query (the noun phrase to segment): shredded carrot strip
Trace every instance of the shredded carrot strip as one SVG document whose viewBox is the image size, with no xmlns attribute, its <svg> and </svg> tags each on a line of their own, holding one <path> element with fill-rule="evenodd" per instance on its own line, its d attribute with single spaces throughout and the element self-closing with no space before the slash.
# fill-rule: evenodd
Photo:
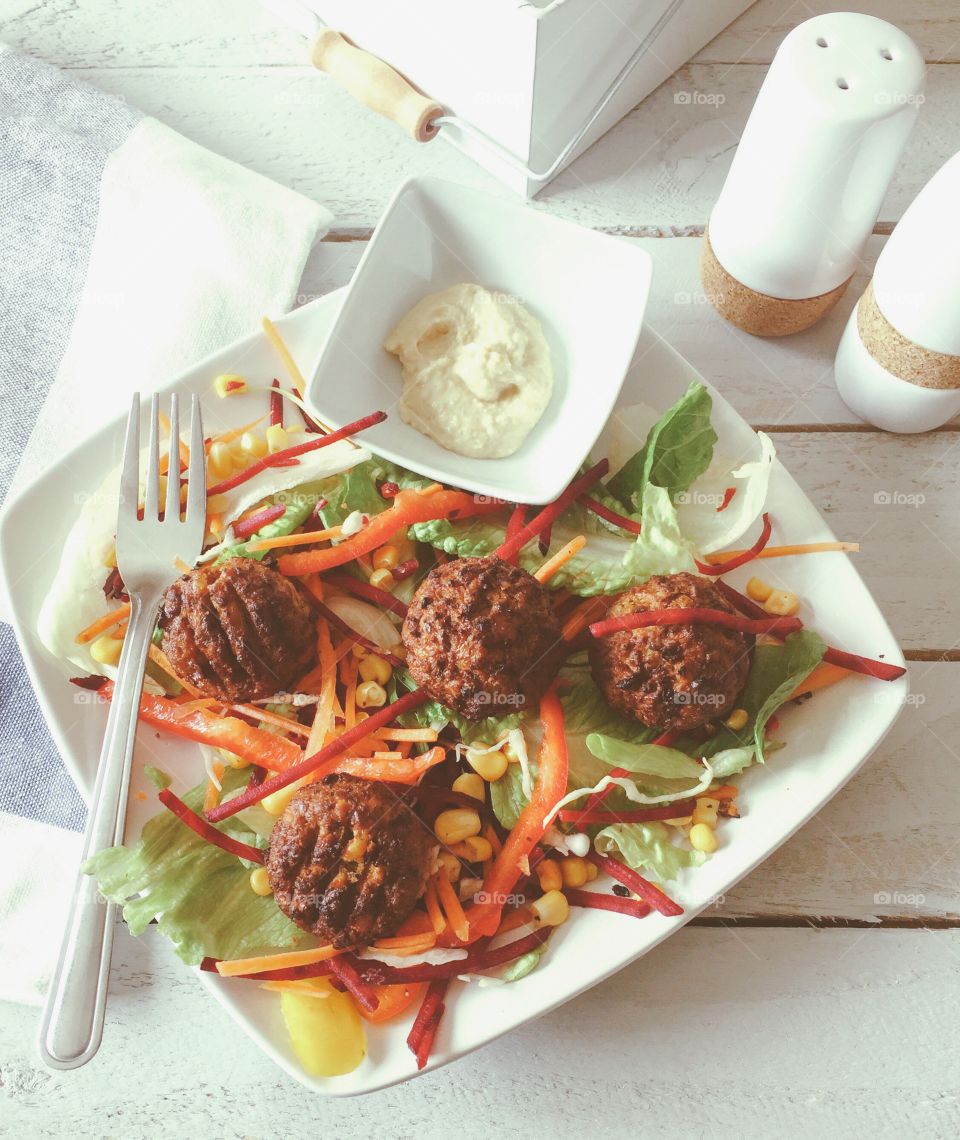
<svg viewBox="0 0 960 1140">
<path fill-rule="evenodd" d="M 321 1000 L 327 998 L 332 990 L 328 988 L 319 989 L 309 985 L 310 980 L 305 979 L 298 981 L 269 981 L 260 983 L 257 988 L 268 991 L 281 992 L 288 990 Z M 303 982 L 308 982 L 307 986 Z"/>
<path fill-rule="evenodd" d="M 203 695 L 193 684 L 178 676 L 168 658 L 160 648 L 151 642 L 148 651 L 149 657 L 190 695 L 195 698 L 202 699 Z"/>
<path fill-rule="evenodd" d="M 208 783 L 205 793 L 203 804 L 203 808 L 204 812 L 211 810 L 219 803 L 220 790 L 212 778 Z M 213 770 L 217 780 L 221 780 L 224 772 L 224 765 L 217 763 L 213 765 Z"/>
<path fill-rule="evenodd" d="M 733 785 L 723 785 L 717 788 L 708 790 L 703 796 L 716 799 L 731 799 L 736 797 L 739 792 L 739 788 Z"/>
<path fill-rule="evenodd" d="M 392 760 L 403 759 L 403 754 L 398 751 L 374 751 L 373 755 L 373 759 L 380 760 Z"/>
<path fill-rule="evenodd" d="M 761 559 L 824 552 L 859 552 L 860 544 L 856 542 L 820 542 L 818 543 L 772 546 L 766 547 L 755 556 Z M 706 555 L 704 561 L 711 564 L 722 563 L 745 554 L 747 550 L 734 550 L 736 551 L 717 552 Z"/>
<path fill-rule="evenodd" d="M 120 607 L 98 619 L 76 635 L 75 640 L 76 644 L 85 644 L 129 616 L 130 610 L 130 603 L 124 603 Z"/>
<path fill-rule="evenodd" d="M 191 572 L 191 566 L 181 558 L 178 555 L 174 560 L 174 566 L 181 574 L 187 574 Z"/>
<path fill-rule="evenodd" d="M 339 525 L 323 530 L 261 539 L 246 545 L 247 551 L 257 551 L 285 547 L 290 547 L 318 542 L 339 536 L 342 529 Z"/>
<path fill-rule="evenodd" d="M 546 583 L 561 567 L 581 550 L 586 544 L 586 537 L 581 535 L 571 540 L 554 555 L 549 559 L 535 572 L 534 577 L 542 584 Z"/>
<path fill-rule="evenodd" d="M 582 602 L 568 617 L 562 628 L 562 636 L 564 640 L 570 641 L 577 637 L 599 614 L 604 607 L 604 600 L 600 597 L 591 597 Z"/>
<path fill-rule="evenodd" d="M 435 934 L 439 935 L 446 929 L 447 923 L 441 910 L 437 896 L 435 882 L 432 880 L 428 882 L 424 898 L 426 909 Z"/>
<path fill-rule="evenodd" d="M 795 699 L 804 694 L 813 692 L 829 686 L 843 679 L 852 675 L 851 670 L 828 662 L 821 662 L 796 689 L 788 699 Z"/>
<path fill-rule="evenodd" d="M 497 930 L 497 935 L 505 934 L 519 928 L 532 922 L 532 915 L 528 908 L 522 906 L 514 909 L 505 914 Z"/>
<path fill-rule="evenodd" d="M 238 428 L 229 430 L 214 437 L 214 442 L 227 443 L 233 442 L 262 422 L 265 417 L 261 416 L 256 419 Z"/>
<path fill-rule="evenodd" d="M 434 878 L 436 885 L 438 900 L 452 929 L 458 940 L 465 942 L 469 939 L 470 926 L 459 899 L 445 873 L 441 871 Z"/>
<path fill-rule="evenodd" d="M 235 704 L 227 707 L 231 710 L 272 725 L 282 729 L 303 736 L 309 736 L 309 731 L 304 725 L 290 718 L 258 706 L 243 704 Z"/>
<path fill-rule="evenodd" d="M 379 730 L 377 734 L 381 739 L 400 742 L 429 743 L 435 742 L 438 738 L 438 730 L 427 728 L 419 729 L 386 727 Z"/>
<path fill-rule="evenodd" d="M 489 842 L 494 853 L 494 855 L 498 855 L 502 849 L 502 843 L 493 826 L 489 823 L 482 832 L 484 838 Z"/>
<path fill-rule="evenodd" d="M 221 976 L 228 977 L 243 974 L 259 973 L 284 968 L 310 965 L 330 959 L 341 952 L 332 945 L 325 945 L 318 948 L 308 950 L 278 953 L 255 957 L 222 961 L 216 962 L 216 969 Z"/>
<path fill-rule="evenodd" d="M 129 623 L 126 619 L 115 628 L 111 635 L 112 638 L 116 640 L 124 640 Z"/>
<path fill-rule="evenodd" d="M 356 723 L 356 698 L 358 663 L 352 654 L 349 653 L 340 658 L 340 678 L 345 690 L 343 703 L 345 727 L 348 729 L 354 727 Z"/>
<path fill-rule="evenodd" d="M 375 948 L 396 953 L 405 951 L 409 953 L 416 953 L 433 948 L 436 943 L 436 934 L 432 932 L 428 933 L 386 938 L 377 941 L 373 944 Z"/>
<path fill-rule="evenodd" d="M 328 624 L 321 618 L 318 622 L 318 649 L 322 676 L 321 691 L 306 748 L 306 755 L 311 755 L 324 746 L 334 725 L 334 707 L 337 673 Z"/>
</svg>

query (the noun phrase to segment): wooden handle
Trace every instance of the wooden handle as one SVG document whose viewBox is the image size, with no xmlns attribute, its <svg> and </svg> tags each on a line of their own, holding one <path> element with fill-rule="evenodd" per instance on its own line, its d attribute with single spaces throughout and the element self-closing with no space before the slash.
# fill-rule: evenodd
<svg viewBox="0 0 960 1140">
<path fill-rule="evenodd" d="M 419 142 L 430 141 L 439 131 L 434 121 L 445 113 L 442 106 L 419 92 L 401 75 L 381 59 L 357 47 L 334 29 L 322 29 L 316 38 L 311 48 L 311 63 L 339 82 L 354 98 L 382 116 L 393 121 Z"/>
</svg>

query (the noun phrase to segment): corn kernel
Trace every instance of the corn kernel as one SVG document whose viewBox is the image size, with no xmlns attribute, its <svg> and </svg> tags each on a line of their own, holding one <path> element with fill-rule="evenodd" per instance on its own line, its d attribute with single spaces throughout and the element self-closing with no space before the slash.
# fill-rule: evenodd
<svg viewBox="0 0 960 1140">
<path fill-rule="evenodd" d="M 591 862 L 587 861 L 587 879 L 589 883 L 597 879 L 599 874 L 599 870 L 596 865 Z"/>
<path fill-rule="evenodd" d="M 262 896 L 266 896 L 273 893 L 269 881 L 267 872 L 265 867 L 257 867 L 251 871 L 249 878 L 250 885 L 255 894 Z"/>
<path fill-rule="evenodd" d="M 538 863 L 535 870 L 541 888 L 544 893 L 551 891 L 560 890 L 563 884 L 563 879 L 560 866 L 555 860 L 548 858 Z"/>
<path fill-rule="evenodd" d="M 456 882 L 459 878 L 461 873 L 462 867 L 460 860 L 451 852 L 441 850 L 438 855 L 438 860 L 440 867 L 445 873 L 449 881 Z"/>
<path fill-rule="evenodd" d="M 485 801 L 485 784 L 481 777 L 472 772 L 460 775 L 452 784 L 452 790 L 481 801 Z"/>
<path fill-rule="evenodd" d="M 800 605 L 799 597 L 792 592 L 781 590 L 773 590 L 763 605 L 764 610 L 772 614 L 780 616 L 792 616 L 798 612 Z"/>
<path fill-rule="evenodd" d="M 250 432 L 245 432 L 240 438 L 240 449 L 249 456 L 257 458 L 261 458 L 267 454 L 267 445 L 264 439 L 260 436 Z"/>
<path fill-rule="evenodd" d="M 359 661 L 366 657 L 369 651 L 365 646 L 358 642 L 351 647 L 351 653 L 354 658 Z"/>
<path fill-rule="evenodd" d="M 222 398 L 231 395 L 241 394 L 247 390 L 247 385 L 244 378 L 235 374 L 219 374 L 214 381 L 214 388 L 218 396 Z"/>
<path fill-rule="evenodd" d="M 492 846 L 488 840 L 478 835 L 469 837 L 452 848 L 453 854 L 471 863 L 485 862 L 491 858 L 493 854 Z"/>
<path fill-rule="evenodd" d="M 520 756 L 517 749 L 510 743 L 508 742 L 503 745 L 501 751 L 506 758 L 509 764 L 518 763 L 520 762 Z"/>
<path fill-rule="evenodd" d="M 287 433 L 283 427 L 277 424 L 272 424 L 266 428 L 265 435 L 267 447 L 270 453 L 275 453 L 284 450 L 289 444 Z"/>
<path fill-rule="evenodd" d="M 749 714 L 744 708 L 737 708 L 728 716 L 724 722 L 726 726 L 733 731 L 739 731 L 746 727 L 749 720 Z"/>
<path fill-rule="evenodd" d="M 684 828 L 690 825 L 692 821 L 692 815 L 687 815 L 689 816 L 672 818 L 663 821 L 668 825 L 680 828 Z"/>
<path fill-rule="evenodd" d="M 208 466 L 210 474 L 219 480 L 228 477 L 233 469 L 232 453 L 229 446 L 221 442 L 213 442 L 210 447 L 208 455 Z"/>
<path fill-rule="evenodd" d="M 567 887 L 578 888 L 584 886 L 587 881 L 586 861 L 578 856 L 568 856 L 561 862 L 560 867 L 563 885 Z"/>
<path fill-rule="evenodd" d="M 504 775 L 508 766 L 508 761 L 502 749 L 497 751 L 487 752 L 478 752 L 472 749 L 468 749 L 466 754 L 468 762 L 477 774 L 487 782 L 494 782 Z"/>
<path fill-rule="evenodd" d="M 276 818 L 281 815 L 297 792 L 309 779 L 308 775 L 279 790 L 266 796 L 261 802 L 265 811 Z"/>
<path fill-rule="evenodd" d="M 746 586 L 746 593 L 753 600 L 761 603 L 766 601 L 770 596 L 774 589 L 767 583 L 756 577 L 751 577 Z"/>
<path fill-rule="evenodd" d="M 694 825 L 705 824 L 712 828 L 716 827 L 720 801 L 709 797 L 702 797 L 697 799 L 695 808 L 691 817 Z"/>
<path fill-rule="evenodd" d="M 108 568 L 117 568 L 116 551 L 116 547 L 114 543 L 110 548 L 104 560 L 104 566 Z"/>
<path fill-rule="evenodd" d="M 718 844 L 714 830 L 704 823 L 696 823 L 691 827 L 689 835 L 691 846 L 698 851 L 709 854 L 717 850 Z"/>
<path fill-rule="evenodd" d="M 358 686 L 356 692 L 356 702 L 358 707 L 362 709 L 383 707 L 387 700 L 387 693 L 383 686 L 372 680 L 363 683 Z"/>
<path fill-rule="evenodd" d="M 569 916 L 569 902 L 560 890 L 550 890 L 530 905 L 530 910 L 536 925 L 553 927 L 561 925 Z"/>
<path fill-rule="evenodd" d="M 438 815 L 434 824 L 434 831 L 437 838 L 442 844 L 449 846 L 459 843 L 473 836 L 477 836 L 481 830 L 481 822 L 479 814 L 473 809 L 458 808 L 446 810 Z"/>
<path fill-rule="evenodd" d="M 89 651 L 94 660 L 100 664 L 109 665 L 117 665 L 121 655 L 124 641 L 115 639 L 109 633 L 99 637 L 90 644 Z"/>
<path fill-rule="evenodd" d="M 381 568 L 374 570 L 369 579 L 369 583 L 376 588 L 390 592 L 396 584 L 393 576 L 389 569 Z"/>
<path fill-rule="evenodd" d="M 392 667 L 385 659 L 371 652 L 360 660 L 359 669 L 360 676 L 364 681 L 375 682 L 382 686 L 386 685 L 392 675 Z"/>
<path fill-rule="evenodd" d="M 399 563 L 399 553 L 396 546 L 390 544 L 386 544 L 375 551 L 372 561 L 375 568 L 380 569 L 393 570 Z"/>
</svg>

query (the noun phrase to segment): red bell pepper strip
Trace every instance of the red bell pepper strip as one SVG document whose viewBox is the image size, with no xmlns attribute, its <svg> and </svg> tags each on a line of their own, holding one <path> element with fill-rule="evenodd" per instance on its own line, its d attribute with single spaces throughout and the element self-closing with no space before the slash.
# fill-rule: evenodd
<svg viewBox="0 0 960 1140">
<path fill-rule="evenodd" d="M 727 509 L 736 493 L 737 488 L 734 486 L 726 488 L 720 505 L 716 508 L 716 512 L 719 513 Z"/>
<path fill-rule="evenodd" d="M 282 517 L 286 512 L 286 504 L 277 504 L 266 507 L 245 519 L 235 523 L 233 527 L 234 535 L 237 539 L 246 539 L 257 533 L 261 528 Z"/>
<path fill-rule="evenodd" d="M 507 524 L 505 535 L 505 541 L 509 543 L 518 534 L 525 524 L 525 519 L 527 510 L 527 506 L 523 504 L 518 504 L 514 506 Z M 512 562 L 516 561 L 516 555 L 506 560 Z"/>
<path fill-rule="evenodd" d="M 795 617 L 777 617 L 766 613 L 762 619 L 753 619 L 706 607 L 678 607 L 655 611 L 641 611 L 603 620 L 588 626 L 593 637 L 604 637 L 619 632 L 643 628 L 695 624 L 710 624 L 722 626 L 746 634 L 785 634 L 795 632 L 802 628 L 802 623 Z"/>
<path fill-rule="evenodd" d="M 324 581 L 330 585 L 342 590 L 356 597 L 373 603 L 396 614 L 401 617 L 405 616 L 408 608 L 405 603 L 388 592 L 351 576 L 347 574 L 335 574 L 325 576 Z"/>
<path fill-rule="evenodd" d="M 277 562 L 281 573 L 294 576 L 326 571 L 345 564 L 385 543 L 400 529 L 405 529 L 414 523 L 454 517 L 461 518 L 491 513 L 502 509 L 502 504 L 477 502 L 473 495 L 461 491 L 441 490 L 425 495 L 416 490 L 403 490 L 395 497 L 390 508 L 373 517 L 362 530 L 334 546 L 281 556 Z"/>
<path fill-rule="evenodd" d="M 654 909 L 666 916 L 671 917 L 683 914 L 683 908 L 657 887 L 641 876 L 637 872 L 618 861 L 592 850 L 586 857 L 598 867 L 626 886 L 634 893 L 638 895 Z"/>
<path fill-rule="evenodd" d="M 236 856 L 263 865 L 265 855 L 258 848 L 234 839 L 224 834 L 190 809 L 183 801 L 167 788 L 158 793 L 160 801 L 189 828 L 206 841 Z"/>
<path fill-rule="evenodd" d="M 564 893 L 570 905 L 590 909 L 604 910 L 628 915 L 639 918 L 644 917 L 649 914 L 651 908 L 645 901 L 632 898 L 623 898 L 615 895 L 572 888 L 566 888 Z"/>
<path fill-rule="evenodd" d="M 586 473 L 574 480 L 556 500 L 541 510 L 534 518 L 500 546 L 492 555 L 507 561 L 513 561 L 525 544 L 551 525 L 575 499 L 599 481 L 609 471 L 609 460 L 603 459 Z"/>
<path fill-rule="evenodd" d="M 537 781 L 530 798 L 487 874 L 483 886 L 483 901 L 470 908 L 471 938 L 476 934 L 491 934 L 496 930 L 503 907 L 523 873 L 521 864 L 531 853 L 543 836 L 546 829 L 544 821 L 567 790 L 569 766 L 562 705 L 553 685 L 540 702 L 540 718 L 544 736 L 539 750 Z"/>
<path fill-rule="evenodd" d="M 270 394 L 269 409 L 269 424 L 272 426 L 283 426 L 283 400 L 280 390 L 279 379 L 273 378 L 271 386 L 272 390 Z"/>
<path fill-rule="evenodd" d="M 589 510 L 605 520 L 632 534 L 639 535 L 641 531 L 641 525 L 634 520 L 612 510 L 597 500 L 586 494 L 581 494 L 578 498 L 579 502 Z"/>
<path fill-rule="evenodd" d="M 445 1010 L 445 996 L 450 983 L 449 979 L 438 979 L 431 982 L 407 1038 L 407 1045 L 416 1057 L 418 1071 L 422 1070 L 427 1063 L 441 1019 Z"/>
<path fill-rule="evenodd" d="M 697 567 L 702 574 L 709 576 L 719 576 L 735 569 L 757 558 L 769 541 L 772 531 L 772 523 L 768 513 L 764 513 L 762 531 L 756 542 L 748 549 L 722 563 L 710 564 L 697 561 Z"/>
<path fill-rule="evenodd" d="M 274 453 L 258 460 L 252 465 L 207 489 L 208 496 L 224 493 L 245 482 L 258 473 L 271 467 L 289 465 L 301 455 L 330 445 L 384 421 L 387 417 L 386 412 L 378 411 L 328 434 Z"/>
<path fill-rule="evenodd" d="M 183 706 L 168 698 L 144 693 L 141 696 L 139 717 L 142 721 L 171 734 L 231 752 L 251 763 L 279 772 L 303 759 L 303 750 L 297 744 L 274 733 L 269 733 L 253 727 L 237 717 L 223 716 L 199 708 L 185 713 Z M 113 696 L 114 686 L 111 681 L 100 687 L 100 695 L 108 700 Z"/>
<path fill-rule="evenodd" d="M 885 681 L 895 681 L 906 673 L 906 668 L 851 653 L 828 646 L 822 660 L 857 673 Z M 725 582 L 721 581 L 717 585 L 726 598 L 742 613 L 755 618 L 765 617 L 766 611 Z"/>
<path fill-rule="evenodd" d="M 427 694 L 419 689 L 408 693 L 391 704 L 383 707 L 311 755 L 290 766 L 286 770 L 255 787 L 249 787 L 228 801 L 217 806 L 207 813 L 206 818 L 211 822 L 217 822 L 246 808 L 307 775 L 315 773 L 319 776 L 335 768 L 339 758 L 355 744 L 402 714 L 417 707 L 428 699 Z"/>
</svg>

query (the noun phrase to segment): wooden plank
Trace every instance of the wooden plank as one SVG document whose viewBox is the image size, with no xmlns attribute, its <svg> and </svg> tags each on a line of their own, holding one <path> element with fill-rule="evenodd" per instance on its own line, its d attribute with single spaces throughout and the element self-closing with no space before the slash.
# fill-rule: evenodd
<svg viewBox="0 0 960 1140">
<path fill-rule="evenodd" d="M 551 1014 L 439 1072 L 358 1101 L 313 1097 L 271 1064 L 200 988 L 195 978 L 151 932 L 138 942 L 119 935 L 104 1044 L 94 1064 L 69 1073 L 45 1070 L 34 1053 L 36 1010 L 6 1005 L 0 1028 L 5 1129 L 11 1136 L 59 1138 L 68 1119 L 72 1134 L 82 1137 L 283 1136 L 303 1140 L 323 1133 L 350 1140 L 379 1135 L 437 1137 L 455 1132 L 466 1140 L 531 1135 L 571 1140 L 586 1134 L 616 1138 L 644 1131 L 643 1121 L 654 1121 L 656 1135 L 667 1140 L 701 1136 L 724 1140 L 763 1135 L 832 1140 L 839 1136 L 870 1136 L 872 1140 L 955 1136 L 960 1126 L 953 1048 L 955 1009 L 944 997 L 944 979 L 954 976 L 960 951 L 960 933 L 686 929 L 634 965 Z"/>
<path fill-rule="evenodd" d="M 753 6 L 698 54 L 695 61 L 714 63 L 769 63 L 785 36 L 800 22 L 816 15 L 837 11 L 863 12 L 891 22 L 911 36 L 923 53 L 925 59 L 931 62 L 960 62 L 960 13 L 954 0 L 920 0 L 906 4 L 899 0 L 858 0 L 838 6 L 835 0 L 805 0 L 802 4 L 779 0 L 759 0 Z"/>
</svg>

